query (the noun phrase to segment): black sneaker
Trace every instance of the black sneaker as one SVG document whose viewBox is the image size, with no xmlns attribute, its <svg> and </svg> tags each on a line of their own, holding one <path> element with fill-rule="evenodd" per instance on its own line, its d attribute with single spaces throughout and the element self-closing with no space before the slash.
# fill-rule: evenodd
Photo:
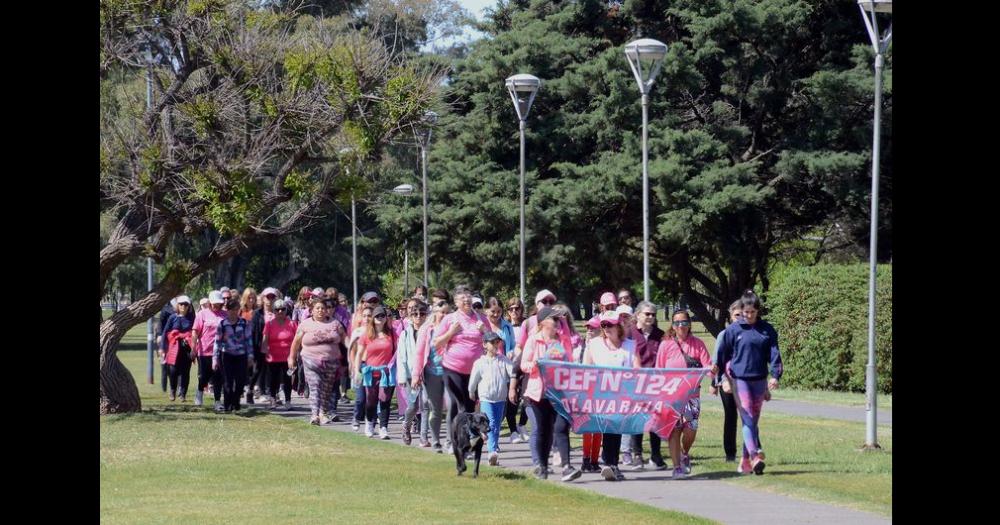
<svg viewBox="0 0 1000 525">
<path fill-rule="evenodd" d="M 534 474 L 536 478 L 542 480 L 547 480 L 548 476 L 548 467 L 544 466 L 535 467 Z"/>
<path fill-rule="evenodd" d="M 437 453 L 442 454 L 443 452 L 443 448 L 440 442 L 438 442 L 433 444 L 433 448 Z"/>
<path fill-rule="evenodd" d="M 582 475 L 582 471 L 578 470 L 571 466 L 566 466 L 562 471 L 562 476 L 561 480 L 564 482 L 568 482 L 574 480 L 578 478 Z"/>
<path fill-rule="evenodd" d="M 613 466 L 611 467 L 614 473 L 617 482 L 618 481 L 622 481 L 626 479 L 625 477 L 620 470 L 618 466 Z"/>
</svg>

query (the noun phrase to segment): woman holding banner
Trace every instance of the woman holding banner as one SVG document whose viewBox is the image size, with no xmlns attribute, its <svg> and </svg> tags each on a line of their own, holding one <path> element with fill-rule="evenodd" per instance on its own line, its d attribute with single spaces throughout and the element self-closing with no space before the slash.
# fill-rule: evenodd
<svg viewBox="0 0 1000 525">
<path fill-rule="evenodd" d="M 661 343 L 657 353 L 656 368 L 708 368 L 712 366 L 711 357 L 705 345 L 699 338 L 691 336 L 691 325 L 690 316 L 686 310 L 676 310 L 673 315 L 671 325 Z M 691 472 L 690 450 L 696 438 L 700 413 L 700 385 L 699 390 L 690 398 L 682 416 L 669 438 L 669 449 L 674 466 L 673 479 L 681 479 Z"/>
<path fill-rule="evenodd" d="M 778 388 L 783 369 L 778 343 L 778 334 L 770 324 L 758 318 L 761 306 L 758 296 L 750 289 L 741 296 L 742 318 L 728 326 L 723 333 L 718 346 L 717 367 L 714 371 L 722 371 L 730 383 L 741 419 L 744 439 L 743 456 L 737 471 L 742 474 L 748 474 L 751 470 L 759 476 L 764 472 L 764 452 L 756 445 L 759 441 L 759 420 L 763 402 L 770 397 L 769 391 Z M 767 379 L 769 364 L 771 377 Z"/>
<path fill-rule="evenodd" d="M 536 329 L 528 335 L 520 363 L 521 370 L 530 376 L 523 396 L 528 400 L 529 417 L 532 424 L 530 443 L 533 458 L 537 458 L 538 464 L 535 470 L 536 477 L 540 479 L 548 479 L 548 459 L 554 441 L 559 451 L 562 464 L 562 481 L 570 481 L 580 477 L 581 472 L 570 465 L 569 431 L 571 424 L 567 419 L 557 414 L 549 400 L 544 397 L 542 378 L 536 362 L 541 359 L 572 362 L 572 347 L 568 334 L 558 334 L 554 309 L 546 305 L 537 312 L 538 325 Z"/>
<path fill-rule="evenodd" d="M 640 358 L 636 351 L 635 340 L 625 339 L 625 332 L 617 313 L 607 312 L 600 316 L 602 336 L 590 339 L 585 350 L 583 364 L 590 365 L 635 368 L 641 368 Z M 602 433 L 603 449 L 602 458 L 605 465 L 601 471 L 602 477 L 608 481 L 621 481 L 625 479 L 619 468 L 619 458 L 622 439 L 622 434 L 610 433 Z"/>
</svg>

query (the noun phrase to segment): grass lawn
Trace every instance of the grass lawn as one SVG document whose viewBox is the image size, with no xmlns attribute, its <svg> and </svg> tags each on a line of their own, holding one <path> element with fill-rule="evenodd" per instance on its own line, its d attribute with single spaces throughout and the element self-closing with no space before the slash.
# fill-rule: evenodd
<svg viewBox="0 0 1000 525">
<path fill-rule="evenodd" d="M 136 377 L 145 413 L 129 416 L 101 416 L 101 454 L 102 518 L 110 522 L 134 522 L 223 519 L 235 522 L 299 519 L 311 521 L 363 516 L 439 522 L 493 520 L 498 514 L 553 521 L 551 509 L 582 509 L 596 519 L 627 519 L 643 522 L 698 522 L 696 518 L 543 483 L 516 474 L 484 467 L 480 480 L 455 480 L 452 463 L 389 443 L 373 442 L 358 435 L 331 432 L 261 413 L 250 417 L 216 415 L 206 410 L 172 410 L 159 386 L 159 364 L 154 385 L 145 383 L 146 351 L 120 351 L 119 355 Z M 784 415 L 764 410 L 761 428 L 763 444 L 769 458 L 766 476 L 736 476 L 734 464 L 725 463 L 721 440 L 722 407 L 703 405 L 700 433 L 693 452 L 696 477 L 718 479 L 748 487 L 866 510 L 891 517 L 892 455 L 892 427 L 879 427 L 880 454 L 855 451 L 864 439 L 864 424 Z M 377 484 L 388 484 L 393 503 L 375 512 L 355 505 L 364 496 L 353 487 Z M 489 500 L 475 506 L 476 514 L 468 515 L 425 500 L 444 491 L 462 500 Z M 473 489 L 502 490 L 507 502 L 526 497 L 530 508 L 514 508 L 488 498 L 476 498 Z M 798 396 L 825 402 L 841 394 L 797 392 Z M 125 336 L 145 343 L 145 325 L 139 325 Z M 259 501 L 241 496 L 245 490 L 273 495 Z M 366 458 L 364 469 L 344 458 Z M 179 498 L 197 503 L 178 507 L 171 502 Z M 219 441 L 236 438 L 230 447 L 220 447 Z M 192 489 L 195 485 L 214 488 L 212 492 Z M 573 435 L 573 447 L 580 447 L 581 438 Z M 316 484 L 303 491 L 304 479 Z M 335 502 L 323 495 L 336 492 Z M 568 512 L 578 522 L 581 514 Z M 413 509 L 404 516 L 398 509 Z M 269 481 L 258 481 L 267 472 Z M 785 400 L 795 396 L 774 396 Z"/>
<path fill-rule="evenodd" d="M 141 414 L 101 416 L 101 514 L 103 523 L 320 523 L 341 522 L 424 523 L 493 522 L 536 523 L 626 522 L 631 523 L 713 523 L 705 519 L 526 478 L 521 474 L 484 465 L 479 479 L 455 477 L 454 464 L 438 456 L 346 433 L 334 432 L 254 409 L 243 415 L 218 415 L 204 409 L 169 407 L 159 386 L 145 383 L 145 351 L 119 352 L 120 359 L 136 374 L 144 409 Z"/>
</svg>

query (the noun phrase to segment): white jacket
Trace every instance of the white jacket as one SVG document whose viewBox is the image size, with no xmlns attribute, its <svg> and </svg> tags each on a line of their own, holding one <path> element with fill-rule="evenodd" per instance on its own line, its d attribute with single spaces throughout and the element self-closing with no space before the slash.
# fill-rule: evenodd
<svg viewBox="0 0 1000 525">
<path fill-rule="evenodd" d="M 408 323 L 398 342 L 396 379 L 398 384 L 410 384 L 415 374 L 412 369 L 415 365 L 417 352 L 416 335 L 417 331 L 414 328 L 412 323 Z"/>
</svg>

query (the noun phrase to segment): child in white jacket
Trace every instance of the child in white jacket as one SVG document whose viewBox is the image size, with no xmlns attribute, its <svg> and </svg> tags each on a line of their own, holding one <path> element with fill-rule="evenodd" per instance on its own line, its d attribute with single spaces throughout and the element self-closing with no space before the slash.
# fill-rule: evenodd
<svg viewBox="0 0 1000 525">
<path fill-rule="evenodd" d="M 505 409 L 509 382 L 514 374 L 512 361 L 505 356 L 498 353 L 500 348 L 504 343 L 498 334 L 488 331 L 483 338 L 486 354 L 475 362 L 471 374 L 469 385 L 469 391 L 471 399 L 480 401 L 480 409 L 488 418 L 490 422 L 490 430 L 488 438 L 489 465 L 499 465 L 498 448 L 498 442 L 501 424 Z"/>
</svg>

